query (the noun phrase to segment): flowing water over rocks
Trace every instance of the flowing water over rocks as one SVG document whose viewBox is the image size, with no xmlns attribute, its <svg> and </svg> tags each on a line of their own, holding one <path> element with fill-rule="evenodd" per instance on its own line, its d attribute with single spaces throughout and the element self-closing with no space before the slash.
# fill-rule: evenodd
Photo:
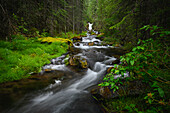
<svg viewBox="0 0 170 113">
<path fill-rule="evenodd" d="M 45 87 L 38 90 L 33 91 L 30 93 L 26 93 L 24 97 L 20 98 L 13 103 L 10 108 L 6 109 L 3 113 L 104 113 L 92 97 L 90 92 L 90 88 L 98 84 L 106 73 L 106 71 L 108 68 L 113 66 L 113 62 L 117 59 L 116 56 L 120 56 L 125 52 L 120 49 L 109 46 L 103 46 L 100 40 L 95 38 L 97 36 L 88 34 L 87 37 L 82 37 L 82 42 L 75 42 L 73 47 L 71 47 L 68 53 L 60 57 L 51 60 L 51 64 L 44 66 L 40 76 L 45 76 L 44 80 L 48 76 L 52 76 L 49 83 L 44 85 L 49 85 Z M 83 69 L 79 66 L 73 65 L 75 66 L 66 66 L 64 61 L 69 59 L 66 55 L 73 56 L 78 56 L 78 58 L 84 59 L 84 62 L 87 61 L 87 67 Z M 9 104 L 9 102 L 4 102 L 5 104 Z M 55 77 L 59 73 L 61 74 Z M 42 79 L 38 80 L 42 82 Z M 6 99 L 0 99 L 4 101 Z M 43 82 L 40 83 L 43 84 Z"/>
</svg>

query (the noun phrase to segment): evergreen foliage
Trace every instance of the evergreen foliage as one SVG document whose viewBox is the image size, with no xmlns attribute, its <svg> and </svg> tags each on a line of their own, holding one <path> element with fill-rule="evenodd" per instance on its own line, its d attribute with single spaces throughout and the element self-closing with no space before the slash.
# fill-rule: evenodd
<svg viewBox="0 0 170 113">
<path fill-rule="evenodd" d="M 43 0 L 45 1 L 35 0 L 24 1 L 22 0 L 1 0 L 0 3 L 0 16 L 1 14 L 0 22 L 1 26 L 0 27 L 0 31 L 1 35 L 0 39 L 6 40 L 8 39 L 4 37 L 10 37 L 8 40 L 12 40 L 11 37 L 10 36 L 19 32 L 28 36 L 31 35 L 30 38 L 34 33 L 35 35 L 37 31 L 41 33 L 45 31 L 49 33 L 51 35 L 49 36 L 54 36 L 59 33 L 63 32 L 67 33 L 66 32 L 70 31 L 80 33 L 83 28 L 83 24 L 82 20 L 83 16 L 82 14 L 83 8 L 83 0 Z"/>
<path fill-rule="evenodd" d="M 164 27 L 165 29 L 169 29 L 169 25 L 170 19 L 168 15 L 168 11 L 170 10 L 168 5 L 170 1 L 166 0 L 161 1 L 159 0 L 135 0 L 137 1 L 131 0 L 85 0 L 87 5 L 86 6 L 86 12 L 88 16 L 86 18 L 90 21 L 94 22 L 95 24 L 95 29 L 99 30 L 99 29 L 103 32 L 105 32 L 106 36 L 117 39 L 117 41 L 123 45 L 125 45 L 131 42 L 131 44 L 135 46 L 139 38 L 140 39 L 148 39 L 150 38 L 149 31 L 145 32 L 138 30 L 145 25 L 155 25 Z"/>
</svg>

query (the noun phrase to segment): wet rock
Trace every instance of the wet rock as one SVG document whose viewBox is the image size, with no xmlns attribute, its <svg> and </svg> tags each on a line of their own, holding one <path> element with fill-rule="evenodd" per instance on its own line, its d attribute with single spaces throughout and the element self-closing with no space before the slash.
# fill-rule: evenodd
<svg viewBox="0 0 170 113">
<path fill-rule="evenodd" d="M 80 43 L 75 43 L 76 46 L 80 46 Z"/>
<path fill-rule="evenodd" d="M 51 69 L 44 69 L 45 72 L 51 72 L 53 70 Z"/>
<path fill-rule="evenodd" d="M 119 64 L 120 62 L 120 60 L 118 59 L 117 59 L 112 62 L 112 66 L 114 64 Z"/>
<path fill-rule="evenodd" d="M 89 42 L 88 44 L 89 46 L 93 46 L 94 44 L 94 42 Z"/>
<path fill-rule="evenodd" d="M 81 57 L 82 56 L 71 56 L 69 59 L 69 65 L 77 67 L 83 69 L 87 69 L 88 68 L 88 64 L 86 59 Z"/>
</svg>

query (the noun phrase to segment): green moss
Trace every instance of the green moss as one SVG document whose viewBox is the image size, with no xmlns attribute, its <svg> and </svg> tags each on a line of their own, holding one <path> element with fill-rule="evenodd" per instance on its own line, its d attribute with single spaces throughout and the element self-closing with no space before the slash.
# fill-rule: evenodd
<svg viewBox="0 0 170 113">
<path fill-rule="evenodd" d="M 1 83 L 9 81 L 17 80 L 28 77 L 30 72 L 40 72 L 42 66 L 46 64 L 49 64 L 51 59 L 54 58 L 61 56 L 61 55 L 67 51 L 68 47 L 69 46 L 65 43 L 61 42 L 55 42 L 51 44 L 41 44 L 41 43 L 36 41 L 36 40 L 24 38 L 23 36 L 18 36 L 11 42 L 0 41 L 0 83 Z"/>
</svg>

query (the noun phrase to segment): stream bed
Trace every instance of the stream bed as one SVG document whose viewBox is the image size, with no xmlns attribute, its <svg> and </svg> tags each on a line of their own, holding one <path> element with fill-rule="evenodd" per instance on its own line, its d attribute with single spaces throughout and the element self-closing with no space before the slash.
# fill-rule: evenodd
<svg viewBox="0 0 170 113">
<path fill-rule="evenodd" d="M 71 47 L 69 52 L 61 57 L 51 60 L 51 64 L 44 66 L 42 72 L 38 74 L 33 75 L 31 78 L 24 80 L 19 81 L 15 81 L 9 84 L 4 86 L 9 91 L 1 90 L 0 95 L 0 110 L 3 113 L 103 113 L 102 109 L 101 109 L 97 103 L 92 97 L 90 92 L 91 88 L 101 82 L 103 77 L 106 73 L 106 70 L 110 67 L 114 65 L 113 63 L 118 57 L 125 52 L 119 48 L 115 48 L 112 46 L 107 46 L 109 45 L 103 46 L 102 41 L 96 38 L 96 35 L 87 35 L 87 37 L 82 37 L 82 41 L 74 43 L 74 47 Z M 78 69 L 78 67 L 68 66 L 65 65 L 64 58 L 65 60 L 68 53 L 71 56 L 77 56 L 81 58 L 86 59 L 88 66 L 88 68 L 84 69 Z M 27 82 L 26 86 L 23 82 Z"/>
</svg>

